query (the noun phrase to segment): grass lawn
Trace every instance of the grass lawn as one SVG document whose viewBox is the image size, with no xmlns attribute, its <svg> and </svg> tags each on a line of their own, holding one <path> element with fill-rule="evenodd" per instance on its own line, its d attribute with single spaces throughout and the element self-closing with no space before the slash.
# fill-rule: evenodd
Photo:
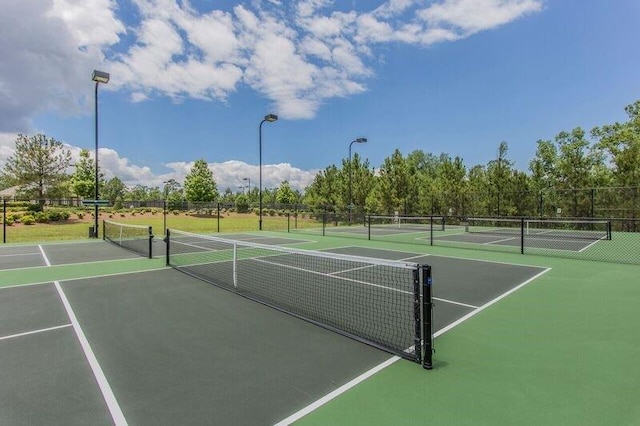
<svg viewBox="0 0 640 426">
<path fill-rule="evenodd" d="M 65 221 L 27 225 L 20 223 L 16 223 L 5 227 L 5 238 L 7 243 L 18 243 L 85 239 L 89 237 L 89 227 L 94 226 L 94 219 L 92 214 L 87 214 L 79 218 L 76 214 Z M 259 227 L 259 217 L 253 213 L 222 213 L 219 219 L 216 215 L 197 215 L 182 213 L 177 214 L 169 212 L 166 217 L 166 227 L 193 232 L 228 232 L 257 231 Z M 165 219 L 162 212 L 153 212 L 141 213 L 99 213 L 99 226 L 102 227 L 102 220 L 110 220 L 116 222 L 152 226 L 155 235 L 159 236 L 164 234 Z M 263 230 L 286 231 L 288 224 L 288 217 L 284 216 L 263 214 Z M 297 217 L 297 227 L 310 227 L 319 226 L 318 222 L 307 217 Z M 290 221 L 293 228 L 295 219 L 291 216 Z"/>
</svg>

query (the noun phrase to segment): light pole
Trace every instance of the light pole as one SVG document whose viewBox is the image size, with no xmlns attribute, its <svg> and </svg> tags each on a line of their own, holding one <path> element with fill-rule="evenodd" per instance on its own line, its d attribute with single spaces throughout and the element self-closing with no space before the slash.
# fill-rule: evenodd
<svg viewBox="0 0 640 426">
<path fill-rule="evenodd" d="M 94 223 L 94 238 L 98 238 L 98 211 L 99 189 L 99 179 L 98 156 L 98 87 L 99 83 L 107 84 L 111 76 L 108 73 L 96 70 L 94 70 L 92 76 L 92 80 L 95 81 L 95 93 L 94 97 L 95 103 L 95 186 Z"/>
<path fill-rule="evenodd" d="M 241 180 L 246 181 L 248 181 L 248 184 L 246 188 L 248 189 L 247 193 L 250 197 L 251 185 L 251 181 L 249 177 L 246 177 Z"/>
<path fill-rule="evenodd" d="M 348 193 L 349 198 L 349 202 L 348 211 L 349 209 L 348 219 L 349 225 L 351 224 L 352 214 L 352 177 L 351 150 L 354 143 L 367 143 L 367 138 L 361 137 L 356 139 L 349 144 L 349 189 L 348 187 L 349 195 Z"/>
<path fill-rule="evenodd" d="M 264 118 L 260 123 L 259 128 L 259 230 L 262 230 L 262 126 L 264 122 L 274 122 L 278 120 L 278 116 L 274 114 L 267 114 Z"/>
</svg>

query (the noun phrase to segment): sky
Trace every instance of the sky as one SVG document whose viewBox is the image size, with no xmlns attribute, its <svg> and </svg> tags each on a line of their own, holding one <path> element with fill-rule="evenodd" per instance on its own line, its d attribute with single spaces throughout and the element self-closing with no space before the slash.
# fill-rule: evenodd
<svg viewBox="0 0 640 426">
<path fill-rule="evenodd" d="M 259 181 L 259 125 L 266 114 L 278 114 L 278 121 L 262 125 L 263 188 L 275 188 L 285 179 L 302 191 L 318 172 L 347 158 L 351 141 L 364 136 L 369 142 L 351 147 L 376 170 L 396 148 L 405 155 L 415 150 L 461 157 L 467 167 L 495 160 L 500 142 L 508 142 L 508 158 L 526 172 L 538 141 L 579 126 L 586 129 L 627 119 L 623 108 L 640 98 L 640 3 L 636 0 L 299 0 L 0 0 L 0 168 L 13 153 L 17 134 L 42 133 L 68 145 L 76 159 L 81 149 L 95 150 L 95 84 L 91 79 L 93 69 L 110 73 L 110 82 L 98 86 L 99 124 L 99 166 L 108 179 L 116 175 L 128 185 L 162 186 L 169 178 L 182 182 L 195 160 L 206 160 L 220 189 L 237 191 L 250 180 L 253 188 Z"/>
</svg>

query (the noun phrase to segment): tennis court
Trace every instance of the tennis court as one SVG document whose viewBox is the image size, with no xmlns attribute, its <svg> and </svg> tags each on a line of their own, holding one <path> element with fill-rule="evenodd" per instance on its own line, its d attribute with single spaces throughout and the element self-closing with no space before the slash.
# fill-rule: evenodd
<svg viewBox="0 0 640 426">
<path fill-rule="evenodd" d="M 101 424 L 123 423 L 136 424 L 269 424 L 296 419 L 299 411 L 364 374 L 397 359 L 385 351 L 322 328 L 165 266 L 162 258 L 145 259 L 110 243 L 95 242 L 0 248 L 0 348 L 1 356 L 0 419 L 4 423 L 34 423 Z M 349 255 L 432 265 L 433 270 L 436 336 L 547 272 L 548 268 L 422 254 L 405 251 L 344 245 L 327 250 L 335 256 Z M 277 284 L 278 274 L 257 272 L 253 279 L 266 286 Z M 291 265 L 291 257 L 269 257 L 270 267 L 281 271 Z M 323 280 L 328 275 L 354 280 L 350 270 L 322 270 Z M 296 244 L 300 241 L 278 236 L 267 236 L 270 244 Z M 300 272 L 302 281 L 319 275 L 312 266 Z M 430 374 L 417 365 L 402 360 L 427 381 Z M 435 371 L 446 366 L 446 361 L 434 358 Z M 245 234 L 237 236 L 239 241 L 263 237 Z M 228 267 L 228 258 L 217 262 Z"/>
<path fill-rule="evenodd" d="M 554 252 L 581 253 L 597 245 L 607 244 L 612 238 L 611 223 L 607 221 L 593 220 L 571 220 L 508 218 L 447 218 L 439 216 L 416 217 L 408 216 L 381 216 L 369 215 L 364 217 L 363 223 L 356 222 L 348 223 L 323 217 L 322 227 L 315 229 L 294 229 L 299 233 L 317 233 L 325 235 L 393 242 L 402 242 L 433 245 L 463 245 L 467 247 L 502 248 L 509 250 L 531 251 L 545 253 Z"/>
</svg>

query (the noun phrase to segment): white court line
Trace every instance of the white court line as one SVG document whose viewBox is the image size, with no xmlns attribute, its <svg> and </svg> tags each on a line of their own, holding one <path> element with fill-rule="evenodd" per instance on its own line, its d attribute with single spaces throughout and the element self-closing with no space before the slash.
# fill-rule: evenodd
<svg viewBox="0 0 640 426">
<path fill-rule="evenodd" d="M 546 273 L 551 270 L 551 268 L 547 268 L 520 284 L 492 300 L 486 303 L 475 310 L 466 315 L 435 333 L 434 334 L 434 338 L 439 336 L 472 317 L 476 315 L 482 311 L 513 293 Z"/>
<path fill-rule="evenodd" d="M 595 241 L 579 250 L 578 251 L 578 252 L 582 252 L 588 249 L 600 241 L 602 240 L 595 240 Z"/>
<path fill-rule="evenodd" d="M 0 258 L 10 257 L 21 256 L 30 256 L 39 255 L 42 253 L 38 252 L 34 252 L 30 253 L 26 253 L 10 254 L 4 254 L 0 255 Z"/>
<path fill-rule="evenodd" d="M 4 336 L 0 337 L 0 341 L 3 340 L 15 338 L 44 332 L 51 331 L 55 330 L 72 326 L 72 324 L 66 324 L 64 325 L 57 326 L 26 332 L 20 333 L 12 335 Z"/>
<path fill-rule="evenodd" d="M 163 270 L 172 268 L 166 266 L 162 266 L 162 267 L 137 271 L 119 272 L 115 273 L 98 275 L 77 277 L 75 278 L 65 278 L 61 281 L 69 282 L 67 281 L 75 281 L 108 277 L 124 275 L 142 273 Z M 40 282 L 28 283 L 5 286 L 0 287 L 0 292 L 1 290 L 28 286 L 49 284 L 53 281 L 49 280 Z"/>
<path fill-rule="evenodd" d="M 47 256 L 43 249 L 42 245 L 38 245 L 38 247 L 45 262 L 45 265 L 49 267 L 51 264 L 49 261 Z"/>
<path fill-rule="evenodd" d="M 345 392 L 387 367 L 402 358 L 395 356 L 371 369 L 352 380 L 297 412 L 275 424 L 275 426 L 283 426 L 288 425 L 300 419 Z"/>
<path fill-rule="evenodd" d="M 377 266 L 372 264 L 371 264 L 364 266 L 356 267 L 344 270 L 327 273 L 327 275 L 334 275 L 341 274 L 354 271 L 370 268 Z"/>
<path fill-rule="evenodd" d="M 371 369 L 344 385 L 284 419 L 275 424 L 275 426 L 283 426 L 288 425 L 302 418 L 342 394 L 401 359 L 400 357 L 395 356 Z M 547 267 L 545 270 L 508 291 L 451 324 L 434 334 L 434 338 L 441 335 L 490 306 L 521 288 L 552 269 Z"/>
<path fill-rule="evenodd" d="M 474 309 L 479 309 L 479 307 L 477 306 L 472 305 L 460 302 L 453 301 L 451 300 L 433 297 L 433 300 L 435 300 L 446 303 L 462 306 Z"/>
<path fill-rule="evenodd" d="M 518 239 L 517 237 L 509 237 L 511 238 L 507 238 L 496 240 L 491 241 L 483 243 L 481 244 L 483 245 L 487 245 L 494 244 L 502 242 L 511 241 Z"/>
<path fill-rule="evenodd" d="M 284 268 L 287 268 L 305 272 L 308 273 L 327 277 L 336 278 L 340 280 L 351 282 L 368 286 L 375 287 L 387 290 L 405 294 L 412 294 L 414 293 L 390 287 L 358 280 L 352 279 L 345 277 L 336 276 L 329 273 L 324 273 L 311 270 L 303 268 L 293 266 L 269 261 L 259 258 L 249 258 L 241 260 L 251 260 L 268 264 Z"/>
<path fill-rule="evenodd" d="M 88 362 L 94 374 L 96 380 L 115 424 L 119 426 L 128 424 L 99 363 L 84 333 L 66 296 L 63 291 L 59 282 L 55 280 L 54 284 L 63 304 L 71 321 L 73 327 Z"/>
</svg>

